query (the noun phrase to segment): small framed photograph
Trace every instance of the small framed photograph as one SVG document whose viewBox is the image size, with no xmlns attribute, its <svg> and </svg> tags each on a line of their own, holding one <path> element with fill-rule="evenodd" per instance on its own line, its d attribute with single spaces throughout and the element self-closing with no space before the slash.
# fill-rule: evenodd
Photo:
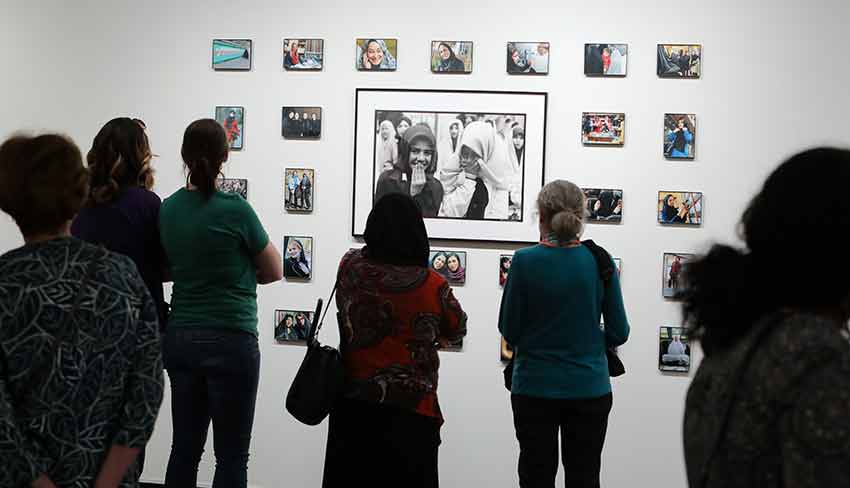
<svg viewBox="0 0 850 488">
<path fill-rule="evenodd" d="M 664 155 L 667 159 L 678 160 L 693 160 L 695 156 L 696 118 L 695 114 L 664 114 L 664 132 L 663 149 Z"/>
<path fill-rule="evenodd" d="M 284 106 L 282 110 L 282 136 L 286 139 L 319 139 L 321 136 L 322 124 L 322 107 L 290 107 Z"/>
<path fill-rule="evenodd" d="M 306 344 L 307 339 L 311 333 L 314 321 L 315 312 L 311 311 L 295 310 L 275 310 L 274 335 L 275 341 L 278 343 Z"/>
<path fill-rule="evenodd" d="M 547 42 L 507 42 L 507 65 L 506 70 L 508 74 L 545 75 L 549 74 L 550 44 Z"/>
<path fill-rule="evenodd" d="M 289 211 L 298 212 L 312 212 L 315 192 L 315 173 L 313 169 L 297 168 L 285 168 L 285 209 Z"/>
<path fill-rule="evenodd" d="M 680 253 L 664 253 L 663 258 L 662 281 L 662 294 L 664 298 L 673 299 L 680 299 L 682 294 L 681 281 L 682 273 L 685 265 L 694 258 L 694 254 Z"/>
<path fill-rule="evenodd" d="M 467 256 L 465 251 L 431 250 L 429 260 L 431 268 L 446 279 L 450 285 L 464 285 L 466 278 Z"/>
<path fill-rule="evenodd" d="M 285 251 L 284 262 L 284 277 L 288 279 L 301 280 L 308 280 L 312 278 L 313 266 L 313 238 L 300 236 L 286 236 L 284 239 L 284 247 Z"/>
<path fill-rule="evenodd" d="M 224 193 L 237 194 L 247 201 L 248 198 L 248 179 L 226 178 L 219 178 L 217 181 L 218 190 Z"/>
<path fill-rule="evenodd" d="M 627 73 L 628 44 L 598 43 L 587 43 L 584 48 L 584 72 L 586 76 L 613 77 L 625 77 Z"/>
<path fill-rule="evenodd" d="M 323 69 L 324 53 L 323 54 L 324 39 L 284 39 L 283 44 L 283 66 L 286 71 L 318 71 Z"/>
<path fill-rule="evenodd" d="M 252 65 L 252 40 L 248 39 L 214 39 L 212 45 L 212 66 L 214 70 L 230 71 L 228 70 L 246 71 L 250 70 Z"/>
<path fill-rule="evenodd" d="M 231 150 L 241 150 L 243 146 L 244 134 L 244 108 L 236 106 L 217 106 L 215 109 L 215 120 L 221 124 L 225 131 L 229 145 Z"/>
<path fill-rule="evenodd" d="M 683 327 L 660 326 L 659 345 L 659 370 L 663 372 L 673 372 L 686 373 L 690 371 L 691 355 L 691 349 L 687 332 Z"/>
<path fill-rule="evenodd" d="M 473 66 L 473 42 L 467 41 L 432 41 L 431 46 L 431 71 L 434 73 L 454 73 L 467 74 L 472 72 Z"/>
<path fill-rule="evenodd" d="M 582 115 L 582 144 L 587 145 L 614 146 L 623 146 L 625 133 L 625 113 L 608 113 L 584 112 Z"/>
<path fill-rule="evenodd" d="M 623 191 L 619 189 L 583 188 L 588 222 L 598 222 L 621 223 L 623 210 Z"/>
<path fill-rule="evenodd" d="M 703 195 L 701 192 L 692 192 L 658 191 L 658 223 L 665 225 L 679 225 L 698 226 L 702 224 L 703 212 L 703 207 L 702 203 Z"/>
<path fill-rule="evenodd" d="M 701 72 L 702 53 L 701 52 L 702 46 L 697 44 L 659 44 L 657 47 L 657 76 L 664 78 L 688 78 L 695 79 L 700 78 Z"/>
<path fill-rule="evenodd" d="M 359 71 L 395 71 L 397 68 L 397 54 L 398 40 L 386 38 L 358 38 L 356 41 L 356 66 Z"/>
<path fill-rule="evenodd" d="M 511 345 L 507 343 L 503 336 L 501 337 L 500 346 L 500 360 L 505 363 L 510 361 L 513 357 L 513 350 Z"/>
<path fill-rule="evenodd" d="M 500 254 L 499 273 L 499 286 L 504 287 L 507 280 L 512 262 L 513 254 Z"/>
</svg>

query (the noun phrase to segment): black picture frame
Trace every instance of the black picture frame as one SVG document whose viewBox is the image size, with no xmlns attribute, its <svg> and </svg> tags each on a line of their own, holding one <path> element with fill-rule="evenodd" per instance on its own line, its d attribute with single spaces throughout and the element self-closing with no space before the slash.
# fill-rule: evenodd
<svg viewBox="0 0 850 488">
<path fill-rule="evenodd" d="M 360 113 L 361 95 L 379 92 L 398 94 L 403 93 L 416 93 L 437 95 L 442 94 L 452 94 L 522 96 L 541 97 L 542 103 L 542 127 L 540 157 L 540 180 L 539 189 L 545 185 L 546 177 L 546 156 L 548 125 L 548 92 L 524 91 L 470 90 L 427 89 L 393 88 L 355 88 L 355 108 L 353 169 L 351 232 L 352 236 L 359 239 L 363 238 L 363 232 L 358 232 L 357 228 L 358 176 L 358 144 L 365 141 L 358 141 L 360 126 L 357 115 Z M 483 238 L 471 236 L 459 237 L 431 234 L 433 240 L 452 242 L 483 242 L 501 244 L 533 243 L 540 239 L 538 235 L 530 236 L 523 238 Z M 508 226 L 511 222 L 498 222 Z M 369 189 L 371 198 L 372 187 L 370 183 Z M 465 112 L 462 108 L 456 112 Z M 523 185 L 527 184 L 523 179 Z"/>
<path fill-rule="evenodd" d="M 281 61 L 284 71 L 289 72 L 315 72 L 322 71 L 324 67 L 326 59 L 325 58 L 325 40 L 322 38 L 305 38 L 289 37 L 281 39 L 283 43 L 282 50 L 282 57 Z M 322 46 L 322 58 L 321 67 L 317 68 L 295 68 L 287 67 L 285 61 L 287 50 L 287 41 L 293 41 L 291 40 L 306 41 L 320 41 Z"/>
<path fill-rule="evenodd" d="M 214 71 L 251 71 L 253 64 L 253 40 L 245 38 L 215 38 L 212 40 L 211 53 L 211 66 Z M 216 41 L 237 42 L 248 42 L 248 66 L 243 68 L 239 67 L 235 68 L 231 67 L 217 67 L 215 61 L 215 47 Z"/>
</svg>

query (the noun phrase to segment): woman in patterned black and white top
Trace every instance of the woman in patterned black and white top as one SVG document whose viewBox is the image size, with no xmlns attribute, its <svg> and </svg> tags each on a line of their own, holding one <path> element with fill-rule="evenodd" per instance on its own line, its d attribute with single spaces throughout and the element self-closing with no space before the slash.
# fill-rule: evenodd
<svg viewBox="0 0 850 488">
<path fill-rule="evenodd" d="M 26 245 L 0 256 L 0 487 L 138 487 L 136 456 L 151 435 L 164 391 L 156 307 L 132 260 L 70 237 L 70 223 L 88 193 L 88 176 L 78 148 L 69 140 L 56 134 L 35 137 L 17 136 L 0 145 L 0 208 L 14 218 L 23 235 Z"/>
</svg>

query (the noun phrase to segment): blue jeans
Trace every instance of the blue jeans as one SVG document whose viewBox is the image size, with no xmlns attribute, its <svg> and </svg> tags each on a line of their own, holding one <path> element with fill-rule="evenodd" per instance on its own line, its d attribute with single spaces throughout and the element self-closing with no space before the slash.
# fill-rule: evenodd
<svg viewBox="0 0 850 488">
<path fill-rule="evenodd" d="M 259 377 L 260 355 L 256 336 L 243 331 L 226 329 L 169 327 L 166 333 L 164 359 L 171 386 L 173 429 L 172 448 L 166 474 L 165 487 L 170 488 L 196 487 L 198 467 L 207 437 L 209 422 L 213 424 L 214 446 L 216 467 L 212 488 L 243 488 L 247 486 L 247 468 Z"/>
</svg>

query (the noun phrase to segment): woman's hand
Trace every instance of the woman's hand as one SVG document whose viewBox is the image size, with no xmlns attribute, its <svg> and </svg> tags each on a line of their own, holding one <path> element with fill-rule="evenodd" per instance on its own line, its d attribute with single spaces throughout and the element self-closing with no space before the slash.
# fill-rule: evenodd
<svg viewBox="0 0 850 488">
<path fill-rule="evenodd" d="M 57 488 L 50 478 L 48 478 L 46 474 L 42 474 L 41 476 L 31 483 L 31 488 Z"/>
<path fill-rule="evenodd" d="M 372 67 L 367 55 L 367 52 L 364 50 L 362 58 L 362 65 L 367 69 L 371 69 Z"/>
<path fill-rule="evenodd" d="M 412 177 L 411 179 L 410 192 L 411 196 L 415 196 L 419 194 L 424 189 L 426 182 L 426 175 L 424 165 L 417 165 L 413 165 Z"/>
</svg>

